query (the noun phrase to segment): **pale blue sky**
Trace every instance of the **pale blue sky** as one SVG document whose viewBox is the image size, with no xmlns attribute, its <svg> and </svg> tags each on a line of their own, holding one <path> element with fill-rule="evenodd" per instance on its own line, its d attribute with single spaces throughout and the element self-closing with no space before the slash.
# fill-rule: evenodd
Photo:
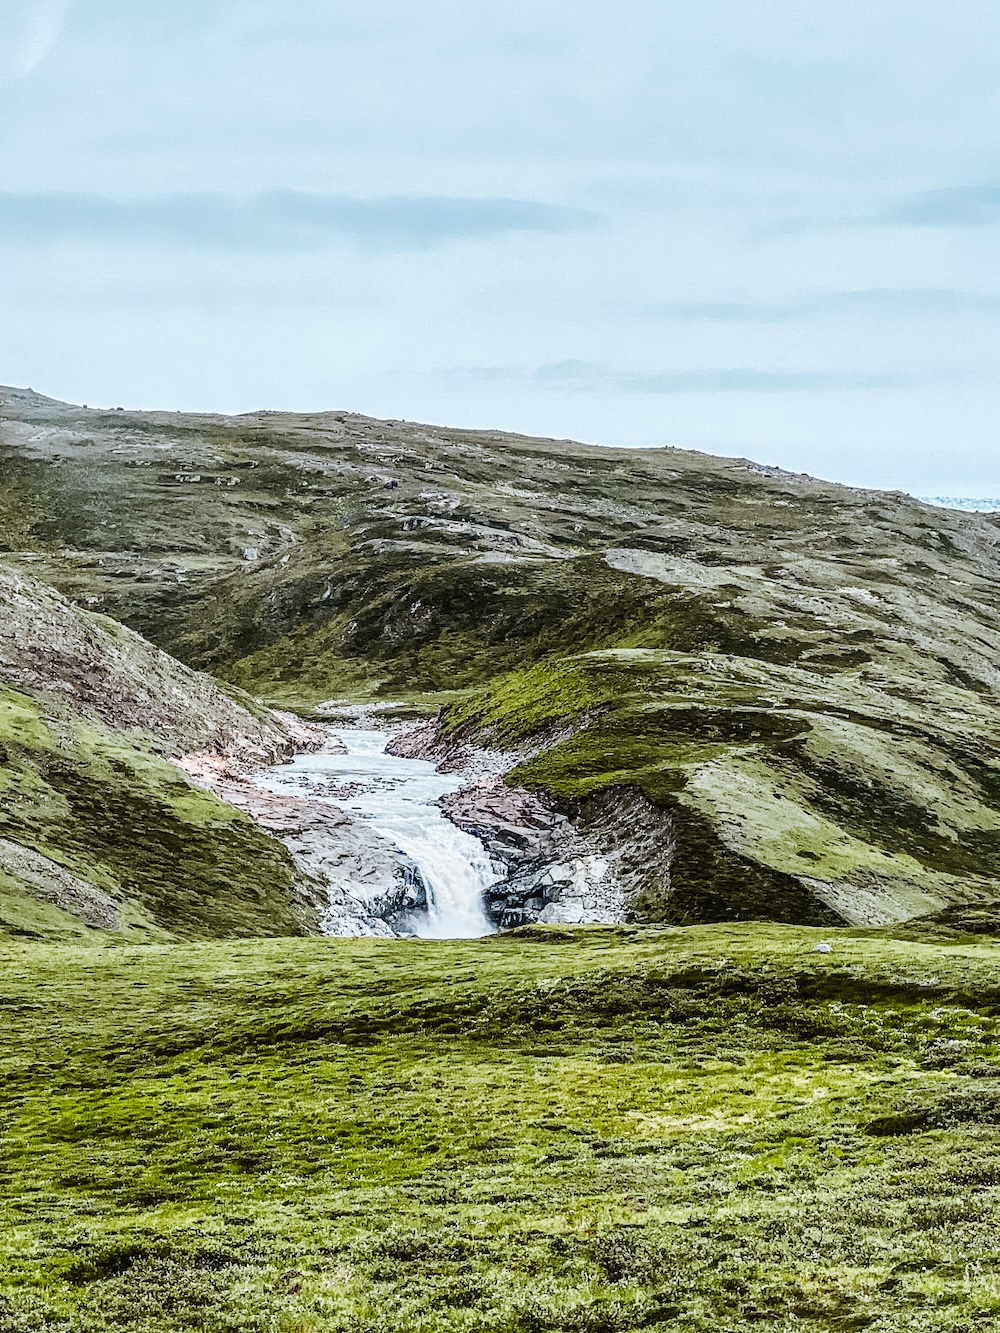
<svg viewBox="0 0 1000 1333">
<path fill-rule="evenodd" d="M 671 444 L 745 456 L 846 481 L 944 494 L 1000 494 L 1000 271 L 1000 6 L 986 0 L 698 0 L 515 0 L 485 8 L 454 0 L 198 0 L 0 0 L 0 380 L 89 404 L 216 410 L 340 408 L 393 417 L 557 435 L 608 443 Z"/>
</svg>

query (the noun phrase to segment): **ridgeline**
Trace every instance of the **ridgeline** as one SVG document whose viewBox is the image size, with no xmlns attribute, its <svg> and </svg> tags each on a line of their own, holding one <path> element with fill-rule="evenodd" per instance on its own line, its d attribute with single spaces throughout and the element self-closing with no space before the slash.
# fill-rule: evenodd
<svg viewBox="0 0 1000 1333">
<path fill-rule="evenodd" d="M 344 413 L 226 417 L 91 410 L 8 389 L 0 393 L 0 559 L 7 569 L 45 581 L 79 606 L 115 618 L 179 660 L 229 685 L 306 713 L 329 698 L 390 702 L 438 716 L 438 745 L 482 744 L 509 754 L 507 786 L 525 788 L 614 857 L 623 838 L 656 826 L 639 868 L 621 869 L 633 919 L 679 923 L 751 918 L 818 924 L 880 925 L 967 908 L 988 911 L 1000 891 L 1000 598 L 1000 526 L 995 516 L 936 509 L 902 494 L 851 489 L 749 463 L 676 450 L 632 451 L 375 420 Z"/>
</svg>

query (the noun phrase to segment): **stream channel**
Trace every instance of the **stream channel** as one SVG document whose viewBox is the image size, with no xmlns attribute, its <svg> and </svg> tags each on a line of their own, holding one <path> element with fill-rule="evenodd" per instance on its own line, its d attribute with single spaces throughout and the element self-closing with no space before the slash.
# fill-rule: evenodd
<svg viewBox="0 0 1000 1333">
<path fill-rule="evenodd" d="M 410 920 L 414 934 L 428 938 L 473 938 L 492 933 L 495 928 L 487 917 L 483 903 L 485 890 L 499 878 L 481 842 L 449 821 L 438 804 L 441 797 L 463 786 L 462 775 L 439 773 L 431 762 L 393 756 L 384 752 L 391 734 L 379 731 L 345 728 L 332 730 L 332 737 L 346 747 L 346 754 L 324 750 L 298 754 L 292 762 L 257 773 L 254 784 L 268 791 L 336 805 L 352 818 L 364 822 L 400 849 L 419 868 L 427 893 L 427 912 L 414 911 Z"/>
</svg>

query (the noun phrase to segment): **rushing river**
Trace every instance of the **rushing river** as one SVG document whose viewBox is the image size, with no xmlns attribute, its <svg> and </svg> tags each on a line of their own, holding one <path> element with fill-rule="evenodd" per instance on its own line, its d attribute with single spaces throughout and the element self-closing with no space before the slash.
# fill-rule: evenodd
<svg viewBox="0 0 1000 1333">
<path fill-rule="evenodd" d="M 414 933 L 429 938 L 473 938 L 491 933 L 494 929 L 483 908 L 483 893 L 498 878 L 480 841 L 448 821 L 438 804 L 439 798 L 461 786 L 462 777 L 438 773 L 431 762 L 395 757 L 384 752 L 390 736 L 385 732 L 344 728 L 331 734 L 347 747 L 347 753 L 317 752 L 299 754 L 291 763 L 263 771 L 254 778 L 257 785 L 280 794 L 299 796 L 334 804 L 356 819 L 362 820 L 402 850 L 419 868 L 427 890 L 428 912 L 413 912 Z"/>
</svg>

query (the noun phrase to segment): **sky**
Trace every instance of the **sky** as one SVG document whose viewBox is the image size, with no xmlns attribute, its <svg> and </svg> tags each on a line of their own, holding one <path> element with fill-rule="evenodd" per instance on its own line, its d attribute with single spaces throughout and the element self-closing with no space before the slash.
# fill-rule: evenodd
<svg viewBox="0 0 1000 1333">
<path fill-rule="evenodd" d="M 0 382 L 91 405 L 227 412 L 326 409 L 622 445 L 671 445 L 742 457 L 855 484 L 959 496 L 1000 496 L 1000 7 L 992 0 L 616 0 L 505 0 L 486 6 L 443 0 L 0 0 Z"/>
</svg>

